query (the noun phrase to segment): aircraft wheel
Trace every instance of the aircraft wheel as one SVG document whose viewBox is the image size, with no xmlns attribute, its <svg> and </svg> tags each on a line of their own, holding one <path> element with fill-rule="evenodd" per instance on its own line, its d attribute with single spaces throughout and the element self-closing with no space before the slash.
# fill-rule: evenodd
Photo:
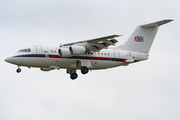
<svg viewBox="0 0 180 120">
<path fill-rule="evenodd" d="M 89 71 L 90 70 L 86 67 L 82 67 L 81 72 L 83 74 L 87 74 Z"/>
<path fill-rule="evenodd" d="M 19 68 L 15 71 L 18 73 L 22 72 L 21 71 L 21 69 Z"/>
<path fill-rule="evenodd" d="M 77 73 L 72 73 L 70 76 L 71 79 L 73 80 L 77 78 L 78 77 Z"/>
</svg>

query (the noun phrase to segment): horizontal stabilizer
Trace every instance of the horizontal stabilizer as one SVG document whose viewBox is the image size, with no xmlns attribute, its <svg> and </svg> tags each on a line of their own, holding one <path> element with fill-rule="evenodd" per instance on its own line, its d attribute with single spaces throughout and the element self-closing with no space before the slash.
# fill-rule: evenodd
<svg viewBox="0 0 180 120">
<path fill-rule="evenodd" d="M 155 28 L 162 25 L 167 23 L 173 21 L 173 19 L 167 19 L 163 20 L 151 23 L 143 25 L 141 25 L 141 27 L 146 28 Z"/>
</svg>

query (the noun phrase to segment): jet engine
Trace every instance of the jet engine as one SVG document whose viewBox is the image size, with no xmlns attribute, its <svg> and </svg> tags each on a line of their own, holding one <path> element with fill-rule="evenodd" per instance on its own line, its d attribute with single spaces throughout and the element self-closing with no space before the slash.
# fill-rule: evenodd
<svg viewBox="0 0 180 120">
<path fill-rule="evenodd" d="M 69 48 L 63 47 L 61 47 L 58 52 L 60 57 L 68 57 L 72 56 L 70 51 Z"/>
<path fill-rule="evenodd" d="M 86 50 L 86 48 L 82 46 L 70 46 L 69 49 L 72 55 L 78 55 L 85 54 Z"/>
</svg>

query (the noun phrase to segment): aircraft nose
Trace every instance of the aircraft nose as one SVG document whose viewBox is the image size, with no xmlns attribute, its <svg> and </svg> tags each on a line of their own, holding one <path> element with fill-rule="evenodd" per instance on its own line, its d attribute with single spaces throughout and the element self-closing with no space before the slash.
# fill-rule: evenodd
<svg viewBox="0 0 180 120">
<path fill-rule="evenodd" d="M 9 57 L 4 60 L 7 62 L 12 63 L 13 62 L 12 57 Z"/>
</svg>

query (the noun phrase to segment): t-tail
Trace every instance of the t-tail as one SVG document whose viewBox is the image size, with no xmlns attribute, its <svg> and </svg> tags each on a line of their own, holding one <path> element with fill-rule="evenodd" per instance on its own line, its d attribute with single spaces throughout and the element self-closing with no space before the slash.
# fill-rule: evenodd
<svg viewBox="0 0 180 120">
<path fill-rule="evenodd" d="M 146 24 L 138 26 L 137 27 L 135 30 L 123 45 L 119 46 L 120 49 L 130 51 L 145 53 L 149 53 L 151 46 L 154 40 L 154 39 L 159 27 L 160 26 L 169 22 L 174 21 L 171 19 L 166 19 L 161 21 L 150 23 L 151 24 Z"/>
</svg>

